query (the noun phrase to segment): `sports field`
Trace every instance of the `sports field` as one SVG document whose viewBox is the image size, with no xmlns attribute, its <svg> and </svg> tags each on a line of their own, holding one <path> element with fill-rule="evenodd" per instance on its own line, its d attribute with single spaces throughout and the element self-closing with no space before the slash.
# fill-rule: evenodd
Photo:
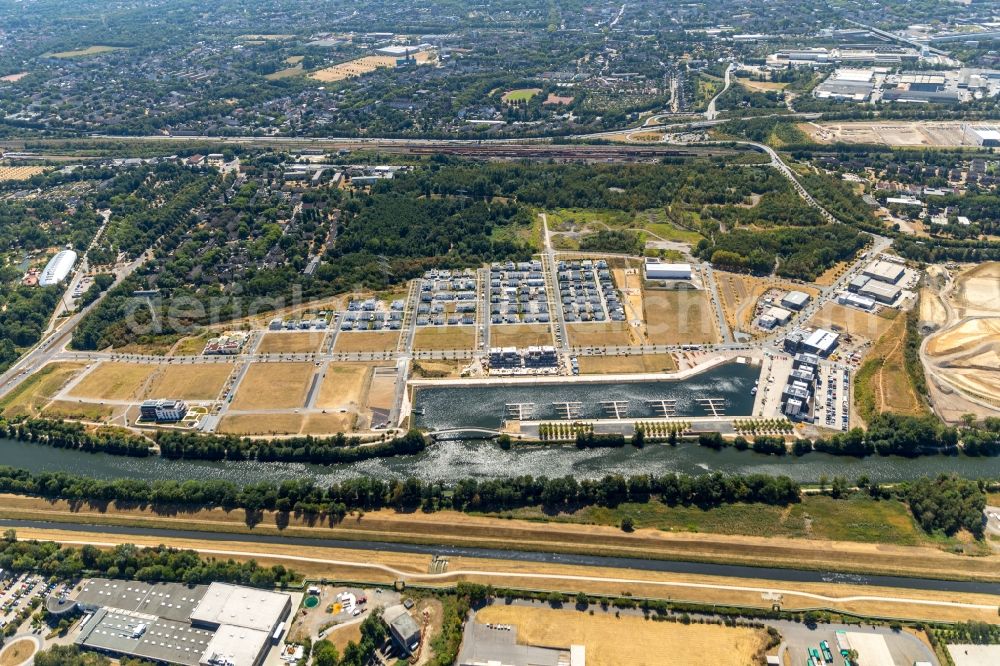
<svg viewBox="0 0 1000 666">
<path fill-rule="evenodd" d="M 270 332 L 265 334 L 258 348 L 258 353 L 310 353 L 317 352 L 327 333 L 321 332 Z"/>
<path fill-rule="evenodd" d="M 310 363 L 256 363 L 251 365 L 240 385 L 230 408 L 237 411 L 251 411 L 267 409 L 289 409 L 303 407 L 315 366 Z"/>
<path fill-rule="evenodd" d="M 400 333 L 392 331 L 369 331 L 365 332 L 342 332 L 338 334 L 333 352 L 373 352 L 394 351 L 398 345 Z"/>
<path fill-rule="evenodd" d="M 425 326 L 417 329 L 414 335 L 413 347 L 417 350 L 435 350 L 472 349 L 476 342 L 476 330 L 474 326 Z"/>
<path fill-rule="evenodd" d="M 543 91 L 539 88 L 524 88 L 506 91 L 501 98 L 504 103 L 525 102 L 530 100 Z"/>
<path fill-rule="evenodd" d="M 158 366 L 149 364 L 102 362 L 94 368 L 69 392 L 76 397 L 98 400 L 134 400 L 139 398 L 143 393 L 144 386 Z"/>
<path fill-rule="evenodd" d="M 615 617 L 613 613 L 598 612 L 593 615 L 575 610 L 493 605 L 480 610 L 476 615 L 476 622 L 516 625 L 518 642 L 522 644 L 568 649 L 573 644 L 585 645 L 587 662 L 598 664 L 629 664 L 637 666 L 660 666 L 667 663 L 673 666 L 743 666 L 754 663 L 767 641 L 765 630 L 707 625 L 652 621 L 638 616 Z"/>
<path fill-rule="evenodd" d="M 549 346 L 553 344 L 552 330 L 548 324 L 508 324 L 490 326 L 490 347 L 506 347 L 511 346 L 523 348 L 529 346 Z"/>
<path fill-rule="evenodd" d="M 647 336 L 649 344 L 698 344 L 718 342 L 719 338 L 715 317 L 707 292 L 703 290 L 645 290 L 643 296 Z"/>
</svg>

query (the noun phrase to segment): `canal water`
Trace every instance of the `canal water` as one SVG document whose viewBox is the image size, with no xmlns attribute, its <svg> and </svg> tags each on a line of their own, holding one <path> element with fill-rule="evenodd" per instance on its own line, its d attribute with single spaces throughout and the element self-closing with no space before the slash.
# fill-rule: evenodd
<svg viewBox="0 0 1000 666">
<path fill-rule="evenodd" d="M 423 387 L 418 389 L 414 401 L 415 425 L 430 431 L 457 427 L 498 428 L 504 418 L 506 404 L 533 404 L 533 420 L 556 420 L 560 417 L 556 404 L 570 402 L 580 403 L 580 419 L 608 418 L 603 402 L 609 401 L 627 401 L 629 418 L 651 418 L 658 415 L 650 401 L 674 400 L 677 417 L 713 416 L 698 400 L 715 399 L 720 414 L 731 416 L 750 416 L 753 410 L 754 396 L 751 392 L 761 372 L 761 366 L 731 361 L 684 380 L 611 383 L 569 383 L 527 384 L 462 387 Z"/>
</svg>

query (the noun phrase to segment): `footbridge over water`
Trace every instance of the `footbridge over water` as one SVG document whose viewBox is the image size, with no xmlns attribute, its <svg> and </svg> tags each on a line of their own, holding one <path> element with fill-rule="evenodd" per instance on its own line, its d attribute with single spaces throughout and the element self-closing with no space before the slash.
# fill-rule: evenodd
<svg viewBox="0 0 1000 666">
<path fill-rule="evenodd" d="M 500 431 L 482 428 L 466 427 L 461 428 L 452 428 L 439 430 L 430 432 L 429 436 L 435 440 L 460 439 L 495 439 L 504 433 Z"/>
</svg>

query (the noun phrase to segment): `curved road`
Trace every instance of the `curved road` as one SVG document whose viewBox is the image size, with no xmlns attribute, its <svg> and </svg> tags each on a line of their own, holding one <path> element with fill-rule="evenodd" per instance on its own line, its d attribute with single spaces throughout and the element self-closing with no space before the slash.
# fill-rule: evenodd
<svg viewBox="0 0 1000 666">
<path fill-rule="evenodd" d="M 718 112 L 716 108 L 717 101 L 721 96 L 727 92 L 731 85 L 731 75 L 735 67 L 734 63 L 730 63 L 724 73 L 724 88 L 711 99 L 707 107 L 705 114 L 705 118 L 710 121 L 716 120 L 718 116 Z"/>
</svg>

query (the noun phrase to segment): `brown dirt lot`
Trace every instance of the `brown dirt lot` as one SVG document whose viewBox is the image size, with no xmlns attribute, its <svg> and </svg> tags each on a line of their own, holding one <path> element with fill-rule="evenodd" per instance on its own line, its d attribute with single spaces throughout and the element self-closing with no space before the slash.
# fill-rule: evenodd
<svg viewBox="0 0 1000 666">
<path fill-rule="evenodd" d="M 826 303 L 809 321 L 811 326 L 825 328 L 836 331 L 849 333 L 853 337 L 859 337 L 871 341 L 877 340 L 892 328 L 895 319 L 905 320 L 905 317 L 899 316 L 891 319 L 886 317 L 852 308 L 831 301 Z M 896 311 L 886 310 L 885 312 L 891 316 Z"/>
<path fill-rule="evenodd" d="M 906 121 L 881 121 L 820 122 L 798 123 L 798 128 L 804 132 L 814 141 L 821 144 L 836 143 L 853 143 L 876 144 L 898 147 L 908 146 L 919 147 L 933 146 L 938 147 L 958 147 L 964 145 L 962 122 Z"/>
<path fill-rule="evenodd" d="M 645 290 L 643 297 L 648 340 L 650 344 L 696 344 L 719 342 L 719 334 L 707 290 Z"/>
<path fill-rule="evenodd" d="M 35 651 L 35 643 L 29 639 L 19 639 L 5 646 L 0 653 L 0 666 L 18 666 L 26 661 L 34 655 Z"/>
<path fill-rule="evenodd" d="M 227 363 L 211 363 L 213 364 L 169 365 L 161 368 L 154 374 L 151 382 L 142 397 L 149 398 L 174 398 L 188 400 L 215 400 L 233 371 L 234 365 Z"/>
<path fill-rule="evenodd" d="M 636 341 L 627 322 L 608 322 L 606 323 L 572 323 L 566 325 L 568 340 L 570 345 L 587 347 L 622 346 L 634 345 Z"/>
<path fill-rule="evenodd" d="M 367 332 L 342 332 L 338 334 L 333 352 L 370 352 L 393 351 L 397 348 L 400 332 L 384 331 L 369 331 Z"/>
<path fill-rule="evenodd" d="M 475 619 L 481 623 L 508 624 L 517 626 L 518 643 L 567 649 L 574 643 L 586 646 L 587 660 L 599 664 L 633 664 L 637 666 L 669 664 L 681 666 L 700 666 L 704 664 L 742 666 L 754 662 L 754 656 L 766 645 L 766 633 L 762 630 L 705 625 L 657 622 L 634 616 L 615 617 L 610 614 L 589 615 L 581 611 L 492 605 L 478 612 Z"/>
<path fill-rule="evenodd" d="M 474 326 L 425 326 L 417 329 L 414 335 L 413 347 L 417 350 L 439 350 L 472 349 L 476 342 L 476 330 Z"/>
<path fill-rule="evenodd" d="M 319 350 L 320 345 L 326 336 L 324 332 L 272 332 L 265 334 L 258 348 L 258 353 L 313 353 Z"/>
<path fill-rule="evenodd" d="M 370 385 L 373 368 L 366 364 L 345 364 L 331 364 L 327 367 L 326 376 L 322 383 L 315 403 L 316 407 L 323 409 L 333 409 L 342 408 L 358 410 L 363 404 Z"/>
<path fill-rule="evenodd" d="M 102 362 L 92 369 L 72 390 L 72 395 L 78 397 L 99 400 L 127 400 L 136 399 L 142 394 L 142 390 L 158 366 L 149 364 L 142 364 L 107 362 Z"/>
<path fill-rule="evenodd" d="M 798 290 L 807 293 L 814 298 L 820 293 L 817 289 L 776 278 L 762 278 L 754 276 L 720 271 L 714 273 L 725 317 L 731 329 L 737 329 L 747 332 L 751 331 L 756 306 L 758 301 L 770 290 L 774 289 L 784 291 Z"/>
<path fill-rule="evenodd" d="M 490 327 L 490 347 L 504 347 L 513 346 L 517 347 L 540 346 L 552 346 L 553 342 L 551 327 L 546 324 L 510 324 L 506 325 L 495 325 Z"/>
<path fill-rule="evenodd" d="M 250 366 L 231 405 L 231 409 L 236 410 L 287 409 L 303 407 L 314 369 L 312 363 L 255 363 Z"/>
<path fill-rule="evenodd" d="M 673 372 L 678 368 L 672 354 L 646 354 L 644 355 L 616 356 L 579 356 L 580 374 L 616 374 L 639 373 Z"/>
<path fill-rule="evenodd" d="M 1000 315 L 1000 262 L 988 262 L 975 267 L 962 274 L 956 281 L 956 289 L 954 301 L 957 306 L 965 310 L 964 314 Z"/>
</svg>

